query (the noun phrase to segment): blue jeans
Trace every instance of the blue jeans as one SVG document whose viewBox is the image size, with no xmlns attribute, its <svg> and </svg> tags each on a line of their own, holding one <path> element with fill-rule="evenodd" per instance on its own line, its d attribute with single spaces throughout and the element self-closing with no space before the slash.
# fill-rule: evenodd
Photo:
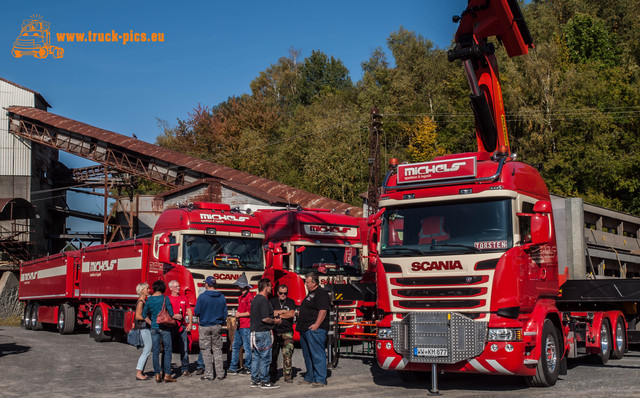
<svg viewBox="0 0 640 398">
<path fill-rule="evenodd" d="M 188 340 L 188 331 L 186 326 L 182 332 L 178 332 L 177 328 L 172 329 L 173 336 L 172 337 L 174 341 L 178 344 L 178 351 L 180 355 L 181 361 L 181 372 L 189 371 L 189 363 Z"/>
<path fill-rule="evenodd" d="M 249 328 L 242 328 L 240 329 L 236 329 L 234 336 L 234 339 L 232 347 L 232 354 L 231 359 L 228 370 L 231 372 L 235 372 L 238 371 L 239 364 L 239 360 L 240 348 L 243 346 L 245 355 L 244 368 L 251 369 L 252 352 L 250 336 L 251 333 Z"/>
<path fill-rule="evenodd" d="M 151 332 L 149 328 L 140 329 L 140 333 L 144 344 L 143 351 L 138 360 L 136 368 L 138 370 L 143 371 L 147 360 L 152 350 L 153 343 L 151 336 Z"/>
<path fill-rule="evenodd" d="M 153 349 L 153 366 L 155 375 L 162 373 L 164 371 L 165 375 L 171 375 L 171 369 L 172 348 L 171 339 L 171 333 L 169 330 L 155 329 L 151 329 L 151 333 Z M 163 369 L 161 368 L 160 361 L 160 347 L 161 343 L 164 347 L 163 360 Z"/>
<path fill-rule="evenodd" d="M 325 348 L 326 348 L 325 340 L 326 342 L 327 331 L 323 329 L 314 330 L 310 330 L 300 333 L 300 343 L 306 368 L 306 374 L 304 378 L 306 381 L 326 384 L 327 374 L 327 361 Z"/>
<path fill-rule="evenodd" d="M 263 332 L 253 332 L 251 373 L 251 378 L 252 382 L 260 382 L 267 383 L 270 381 L 269 372 L 269 368 L 272 356 L 271 349 L 272 351 L 272 342 L 271 331 L 265 331 Z"/>
</svg>

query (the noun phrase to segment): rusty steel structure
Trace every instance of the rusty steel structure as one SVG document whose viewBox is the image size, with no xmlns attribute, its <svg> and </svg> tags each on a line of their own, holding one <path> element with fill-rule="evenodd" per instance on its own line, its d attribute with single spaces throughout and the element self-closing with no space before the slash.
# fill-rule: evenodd
<svg viewBox="0 0 640 398">
<path fill-rule="evenodd" d="M 10 133 L 22 138 L 96 162 L 98 165 L 71 170 L 73 181 L 83 188 L 91 188 L 104 190 L 104 241 L 132 237 L 134 214 L 124 215 L 128 225 L 122 226 L 110 223 L 115 209 L 107 209 L 111 191 L 127 191 L 129 198 L 133 199 L 133 189 L 140 180 L 148 180 L 162 185 L 171 190 L 190 185 L 206 179 L 215 179 L 223 185 L 249 194 L 271 204 L 287 205 L 326 209 L 349 213 L 358 216 L 362 215 L 362 208 L 318 195 L 271 180 L 177 152 L 130 137 L 93 126 L 39 109 L 23 106 L 8 107 Z"/>
</svg>

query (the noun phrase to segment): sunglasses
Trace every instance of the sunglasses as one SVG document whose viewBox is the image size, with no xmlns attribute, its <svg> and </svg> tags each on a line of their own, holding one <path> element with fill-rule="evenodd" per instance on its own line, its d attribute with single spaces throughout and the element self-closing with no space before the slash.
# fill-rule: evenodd
<svg viewBox="0 0 640 398">
<path fill-rule="evenodd" d="M 287 295 L 287 292 L 278 292 L 278 295 Z"/>
</svg>

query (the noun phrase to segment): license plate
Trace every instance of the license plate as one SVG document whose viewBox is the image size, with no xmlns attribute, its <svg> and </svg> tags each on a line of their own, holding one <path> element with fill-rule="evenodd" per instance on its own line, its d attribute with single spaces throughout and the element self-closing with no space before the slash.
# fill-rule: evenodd
<svg viewBox="0 0 640 398">
<path fill-rule="evenodd" d="M 421 357 L 447 357 L 448 355 L 448 349 L 446 348 L 416 348 L 418 347 L 414 348 L 414 356 Z"/>
</svg>

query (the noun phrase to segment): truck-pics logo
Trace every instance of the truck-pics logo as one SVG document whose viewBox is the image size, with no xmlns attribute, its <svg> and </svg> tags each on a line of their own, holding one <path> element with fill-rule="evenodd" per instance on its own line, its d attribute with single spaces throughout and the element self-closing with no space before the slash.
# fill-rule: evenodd
<svg viewBox="0 0 640 398">
<path fill-rule="evenodd" d="M 51 45 L 50 22 L 44 21 L 42 16 L 34 14 L 31 18 L 23 20 L 20 33 L 14 43 L 11 53 L 15 58 L 19 58 L 25 55 L 30 55 L 36 58 L 46 58 L 49 54 L 56 58 L 62 58 L 64 54 L 64 48 Z"/>
<path fill-rule="evenodd" d="M 413 262 L 412 265 L 412 271 L 421 271 L 444 270 L 448 270 L 463 269 L 460 260 L 447 260 L 449 261 Z"/>
<path fill-rule="evenodd" d="M 238 216 L 232 215 L 210 214 L 200 214 L 201 221 L 208 221 L 217 223 L 226 221 L 237 222 L 244 222 L 250 218 L 248 217 Z"/>
<path fill-rule="evenodd" d="M 440 180 L 465 177 L 474 177 L 476 174 L 476 160 L 473 156 L 468 158 L 463 158 L 448 160 L 428 162 L 412 164 L 404 164 L 398 166 L 397 182 L 400 184 L 407 183 Z"/>
<path fill-rule="evenodd" d="M 338 236 L 347 237 L 353 237 L 357 236 L 357 228 L 354 227 L 344 226 L 322 225 L 316 224 L 305 224 L 304 229 L 305 233 L 309 235 Z"/>
</svg>

